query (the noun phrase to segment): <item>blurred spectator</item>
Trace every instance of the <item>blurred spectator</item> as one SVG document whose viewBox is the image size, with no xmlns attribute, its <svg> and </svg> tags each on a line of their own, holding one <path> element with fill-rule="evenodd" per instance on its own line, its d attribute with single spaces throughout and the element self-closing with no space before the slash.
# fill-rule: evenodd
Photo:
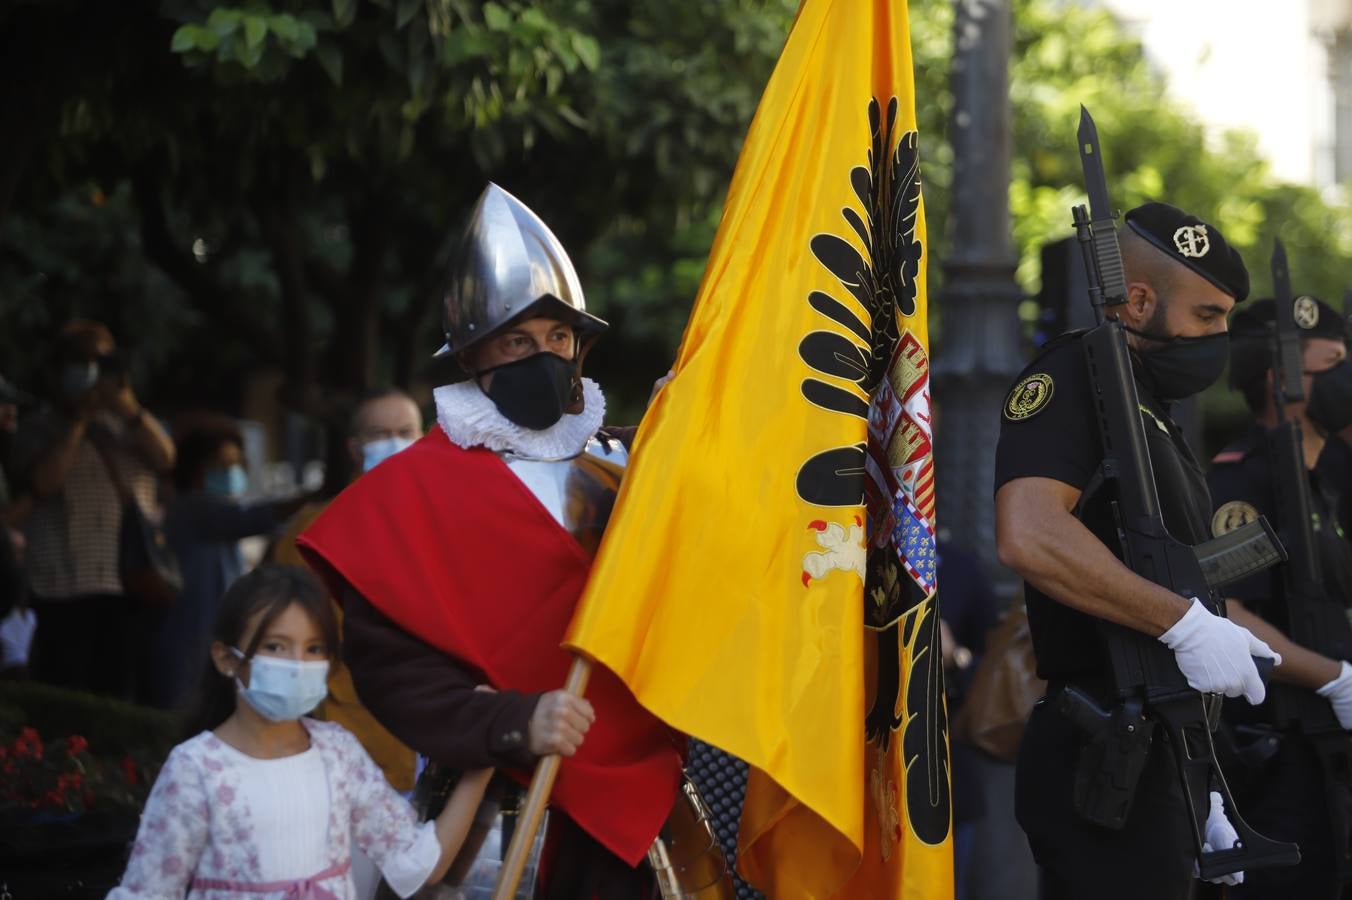
<svg viewBox="0 0 1352 900">
<path fill-rule="evenodd" d="M 964 697 L 976 665 L 984 651 L 987 633 L 998 623 L 1000 606 L 979 559 L 965 548 L 952 544 L 946 531 L 941 529 L 937 546 L 938 582 L 940 586 L 941 646 L 950 721 L 955 717 Z M 954 740 L 951 745 L 951 756 L 954 838 L 955 897 L 962 900 L 968 896 L 968 875 L 976 824 L 985 813 L 985 797 L 975 758 L 979 751 Z"/>
<path fill-rule="evenodd" d="M 27 601 L 27 576 L 23 566 L 26 544 L 23 534 L 15 528 L 26 514 L 29 503 L 16 504 L 10 490 L 8 475 L 14 435 L 18 426 L 20 405 L 29 405 L 32 398 L 17 389 L 0 376 L 0 678 L 20 678 L 26 676 L 32 638 L 36 625 L 36 617 Z"/>
<path fill-rule="evenodd" d="M 0 375 L 0 510 L 8 512 L 15 498 L 11 489 L 12 459 L 15 435 L 18 429 L 20 407 L 30 405 L 34 399 L 11 384 Z"/>
<path fill-rule="evenodd" d="M 119 477 L 147 518 L 157 517 L 157 475 L 173 468 L 174 446 L 165 430 L 139 403 L 108 328 L 93 321 L 74 320 L 62 328 L 49 359 L 43 393 L 44 408 L 22 422 L 15 436 L 12 461 L 17 489 L 31 494 L 33 507 L 24 527 L 29 575 L 37 621 L 31 664 L 35 679 L 127 698 L 133 695 L 139 611 L 125 592 L 119 574 L 119 540 L 123 506 L 117 483 Z"/>
<path fill-rule="evenodd" d="M 349 422 L 346 449 L 351 471 L 358 473 L 368 470 L 411 444 L 423 434 L 422 416 L 415 402 L 404 392 L 392 387 L 371 391 L 360 400 Z M 328 696 L 316 712 L 316 716 L 341 724 L 355 734 L 395 788 L 401 791 L 411 790 L 414 783 L 414 754 L 384 729 L 358 700 L 348 669 L 336 664 L 330 671 Z M 338 483 L 326 500 L 309 504 L 298 513 L 274 546 L 270 557 L 273 562 L 304 564 L 295 547 L 295 538 L 315 520 L 343 485 Z"/>
<path fill-rule="evenodd" d="M 195 696 L 199 662 L 207 653 L 220 599 L 229 585 L 245 572 L 238 541 L 246 537 L 269 534 L 308 500 L 303 497 L 280 501 L 244 502 L 249 482 L 243 463 L 243 436 L 233 420 L 223 415 L 206 414 L 195 417 L 184 426 L 177 442 L 177 463 L 174 474 L 175 495 L 165 515 L 165 533 L 183 571 L 183 589 L 174 605 L 164 612 L 162 620 L 156 623 L 147 699 L 160 708 L 175 708 Z"/>
</svg>

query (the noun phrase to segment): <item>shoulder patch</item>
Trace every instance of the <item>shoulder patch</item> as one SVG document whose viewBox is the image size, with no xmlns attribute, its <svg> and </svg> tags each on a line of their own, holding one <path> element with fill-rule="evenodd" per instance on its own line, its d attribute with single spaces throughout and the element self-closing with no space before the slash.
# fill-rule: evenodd
<svg viewBox="0 0 1352 900">
<path fill-rule="evenodd" d="M 1218 537 L 1233 531 L 1259 518 L 1259 514 L 1256 508 L 1248 502 L 1238 500 L 1225 503 L 1213 515 L 1211 526 L 1213 536 Z"/>
<path fill-rule="evenodd" d="M 1035 415 L 1047 406 L 1051 400 L 1054 392 L 1054 382 L 1050 375 L 1038 373 L 1024 378 L 1013 387 L 1006 399 L 1003 409 L 1003 417 L 1009 421 L 1019 421 L 1027 419 Z"/>
</svg>

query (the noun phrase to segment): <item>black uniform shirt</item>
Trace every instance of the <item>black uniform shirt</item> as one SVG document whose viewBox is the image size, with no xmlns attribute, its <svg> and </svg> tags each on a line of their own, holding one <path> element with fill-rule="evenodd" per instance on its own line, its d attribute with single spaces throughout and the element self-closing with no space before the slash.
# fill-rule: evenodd
<svg viewBox="0 0 1352 900">
<path fill-rule="evenodd" d="M 1336 508 L 1343 523 L 1352 523 L 1352 447 L 1338 437 L 1330 435 L 1317 462 L 1316 471 L 1326 493 L 1336 500 Z"/>
<path fill-rule="evenodd" d="M 1213 459 L 1208 479 L 1216 510 L 1211 525 L 1214 535 L 1223 534 L 1260 515 L 1265 515 L 1274 526 L 1280 527 L 1275 489 L 1265 429 L 1256 426 L 1241 438 L 1228 446 Z M 1337 499 L 1329 482 L 1316 471 L 1309 474 L 1312 522 L 1316 553 L 1324 585 L 1330 595 L 1347 603 L 1352 585 L 1352 549 L 1341 521 Z M 1223 593 L 1238 600 L 1285 633 L 1289 624 L 1284 605 L 1282 570 L 1279 566 L 1227 586 Z"/>
<path fill-rule="evenodd" d="M 995 489 L 1022 476 L 1051 478 L 1083 491 L 1081 517 L 1087 527 L 1114 553 L 1121 555 L 1106 489 L 1099 489 L 1098 474 L 1103 455 L 1092 394 L 1079 332 L 1057 338 L 1020 374 L 1003 408 L 995 471 Z M 1209 538 L 1210 500 L 1203 472 L 1169 413 L 1168 406 L 1151 396 L 1138 377 L 1137 390 L 1165 526 L 1176 539 L 1193 546 Z M 1050 680 L 1105 679 L 1111 675 L 1106 648 L 1094 618 L 1055 601 L 1028 583 L 1025 594 L 1039 677 Z"/>
</svg>

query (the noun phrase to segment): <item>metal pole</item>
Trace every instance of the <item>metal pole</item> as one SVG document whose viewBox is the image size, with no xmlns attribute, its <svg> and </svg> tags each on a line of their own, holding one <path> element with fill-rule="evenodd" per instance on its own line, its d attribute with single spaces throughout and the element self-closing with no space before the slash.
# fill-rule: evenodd
<svg viewBox="0 0 1352 900">
<path fill-rule="evenodd" d="M 935 351 L 933 396 L 941 408 L 935 438 L 938 520 L 950 540 L 979 554 L 1004 598 L 1013 596 L 1018 580 L 996 562 L 992 484 L 1001 405 L 1010 382 L 1023 365 L 1017 307 L 1024 294 L 1015 280 L 1017 257 L 1011 237 L 1008 199 L 1012 138 L 1008 77 L 1011 36 L 1010 0 L 956 0 L 955 41 L 951 78 L 954 101 L 950 131 L 954 163 L 949 253 L 943 263 L 946 284 L 936 300 L 944 318 L 941 340 Z"/>
</svg>

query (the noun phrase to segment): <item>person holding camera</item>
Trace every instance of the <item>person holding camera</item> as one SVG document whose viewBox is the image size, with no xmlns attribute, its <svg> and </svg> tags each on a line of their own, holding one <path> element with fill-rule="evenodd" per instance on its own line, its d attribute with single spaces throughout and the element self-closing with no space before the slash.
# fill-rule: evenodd
<svg viewBox="0 0 1352 900">
<path fill-rule="evenodd" d="M 47 367 L 42 409 L 24 420 L 15 438 L 13 465 L 19 490 L 30 494 L 33 505 L 24 527 L 33 604 L 38 623 L 30 661 L 31 676 L 45 682 L 130 699 L 135 693 L 136 608 L 126 594 L 119 573 L 119 540 L 125 495 L 134 500 L 146 516 L 157 516 L 157 476 L 172 470 L 175 459 L 174 441 L 138 401 L 110 330 L 100 323 L 75 319 L 61 328 Z"/>
</svg>

